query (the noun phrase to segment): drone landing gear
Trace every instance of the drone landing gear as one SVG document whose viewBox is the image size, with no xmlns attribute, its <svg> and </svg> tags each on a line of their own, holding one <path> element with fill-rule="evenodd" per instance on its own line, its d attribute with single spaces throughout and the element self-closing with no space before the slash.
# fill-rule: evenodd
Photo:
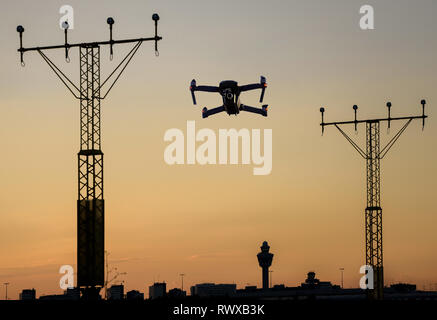
<svg viewBox="0 0 437 320">
<path fill-rule="evenodd" d="M 241 104 L 240 106 L 240 110 L 243 111 L 260 114 L 266 117 L 267 117 L 267 115 L 268 105 L 263 105 L 262 108 L 256 108 L 249 106 Z"/>
<path fill-rule="evenodd" d="M 224 106 L 221 106 L 208 110 L 205 106 L 202 110 L 202 118 L 206 118 L 211 115 L 221 112 L 225 111 L 225 110 Z"/>
</svg>

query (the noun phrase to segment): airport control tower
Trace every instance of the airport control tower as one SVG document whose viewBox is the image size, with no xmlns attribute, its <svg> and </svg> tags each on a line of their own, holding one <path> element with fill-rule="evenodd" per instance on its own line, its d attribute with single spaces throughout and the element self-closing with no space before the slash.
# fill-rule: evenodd
<svg viewBox="0 0 437 320">
<path fill-rule="evenodd" d="M 257 254 L 258 261 L 260 266 L 262 269 L 262 277 L 263 289 L 268 289 L 269 287 L 269 268 L 272 264 L 273 254 L 269 253 L 270 247 L 267 242 L 268 241 L 264 241 L 261 247 L 261 252 Z"/>
</svg>

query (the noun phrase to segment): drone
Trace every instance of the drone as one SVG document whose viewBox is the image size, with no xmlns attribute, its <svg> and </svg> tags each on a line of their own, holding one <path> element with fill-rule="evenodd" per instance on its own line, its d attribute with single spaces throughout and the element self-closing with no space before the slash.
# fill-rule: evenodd
<svg viewBox="0 0 437 320">
<path fill-rule="evenodd" d="M 202 110 L 202 118 L 206 118 L 217 113 L 226 111 L 230 115 L 232 114 L 237 115 L 241 111 L 256 113 L 267 117 L 268 105 L 264 105 L 260 108 L 257 108 L 242 104 L 239 98 L 241 93 L 249 90 L 262 89 L 259 102 L 262 103 L 263 101 L 265 90 L 267 85 L 265 76 L 261 76 L 259 83 L 245 85 L 239 86 L 237 81 L 229 80 L 221 81 L 219 86 L 197 86 L 196 80 L 192 79 L 190 87 L 193 102 L 194 106 L 196 103 L 195 91 L 214 92 L 219 93 L 222 97 L 223 101 L 223 105 L 209 110 L 205 107 Z"/>
</svg>

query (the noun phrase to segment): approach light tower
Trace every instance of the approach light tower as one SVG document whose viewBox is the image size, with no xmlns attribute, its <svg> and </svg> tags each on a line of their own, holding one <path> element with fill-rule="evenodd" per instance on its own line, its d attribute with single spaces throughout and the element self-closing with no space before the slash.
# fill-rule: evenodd
<svg viewBox="0 0 437 320">
<path fill-rule="evenodd" d="M 262 269 L 262 281 L 263 289 L 268 289 L 269 287 L 269 268 L 272 264 L 273 254 L 269 252 L 270 248 L 270 247 L 267 242 L 265 240 L 260 248 L 261 250 L 262 251 L 257 254 L 259 265 Z"/>
<path fill-rule="evenodd" d="M 24 29 L 21 25 L 17 27 L 21 44 L 19 49 L 21 65 L 24 66 L 24 52 L 37 51 L 66 87 L 80 103 L 80 150 L 78 154 L 78 189 L 77 212 L 77 287 L 81 288 L 84 298 L 93 299 L 97 297 L 100 290 L 104 285 L 104 209 L 103 186 L 103 153 L 101 147 L 101 100 L 105 99 L 143 42 L 148 41 L 155 41 L 155 54 L 158 55 L 158 41 L 162 39 L 157 33 L 159 16 L 155 13 L 152 17 L 155 25 L 155 37 L 118 40 L 113 40 L 112 33 L 114 20 L 111 16 L 107 20 L 109 27 L 110 37 L 108 41 L 69 44 L 67 38 L 69 26 L 67 21 L 62 24 L 64 31 L 64 44 L 51 46 L 24 48 L 22 40 Z M 74 47 L 79 47 L 80 71 L 79 86 L 77 86 L 48 58 L 44 52 L 51 49 L 65 49 L 65 61 L 69 62 L 69 50 Z M 133 47 L 106 79 L 101 84 L 100 77 L 100 46 L 109 45 L 110 49 L 110 57 L 112 61 L 114 44 L 136 43 Z M 101 94 L 101 89 L 108 84 L 105 94 Z"/>
<path fill-rule="evenodd" d="M 372 266 L 374 275 L 374 279 L 373 290 L 368 291 L 369 298 L 379 300 L 383 299 L 384 278 L 383 277 L 383 255 L 382 232 L 382 212 L 380 194 L 380 162 L 402 134 L 411 122 L 415 119 L 422 119 L 422 129 L 424 128 L 426 116 L 425 113 L 426 100 L 421 100 L 422 108 L 422 116 L 391 117 L 391 103 L 387 101 L 388 114 L 388 118 L 361 120 L 357 120 L 357 105 L 353 105 L 354 115 L 354 121 L 333 122 L 324 123 L 324 108 L 320 108 L 322 119 L 321 125 L 323 134 L 325 126 L 335 126 L 346 139 L 362 157 L 366 160 L 367 184 L 367 205 L 365 211 L 366 256 L 366 265 Z M 366 123 L 366 151 L 360 148 L 339 126 L 344 125 L 353 124 L 357 132 L 357 124 Z M 382 149 L 380 147 L 380 122 L 386 121 L 389 129 L 391 121 L 406 120 L 406 123 Z"/>
</svg>

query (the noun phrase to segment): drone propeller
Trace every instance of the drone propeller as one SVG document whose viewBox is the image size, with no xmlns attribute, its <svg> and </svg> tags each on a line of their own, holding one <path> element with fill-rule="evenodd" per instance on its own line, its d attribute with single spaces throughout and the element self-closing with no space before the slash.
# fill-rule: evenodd
<svg viewBox="0 0 437 320">
<path fill-rule="evenodd" d="M 197 104 L 195 94 L 194 92 L 197 86 L 196 85 L 196 81 L 194 78 L 191 82 L 190 89 L 193 102 L 194 106 L 195 105 Z"/>
<path fill-rule="evenodd" d="M 262 104 L 263 101 L 265 90 L 267 86 L 266 79 L 264 76 L 261 76 L 260 79 L 260 84 L 262 85 L 262 89 L 260 98 L 259 102 L 261 102 Z"/>
</svg>

